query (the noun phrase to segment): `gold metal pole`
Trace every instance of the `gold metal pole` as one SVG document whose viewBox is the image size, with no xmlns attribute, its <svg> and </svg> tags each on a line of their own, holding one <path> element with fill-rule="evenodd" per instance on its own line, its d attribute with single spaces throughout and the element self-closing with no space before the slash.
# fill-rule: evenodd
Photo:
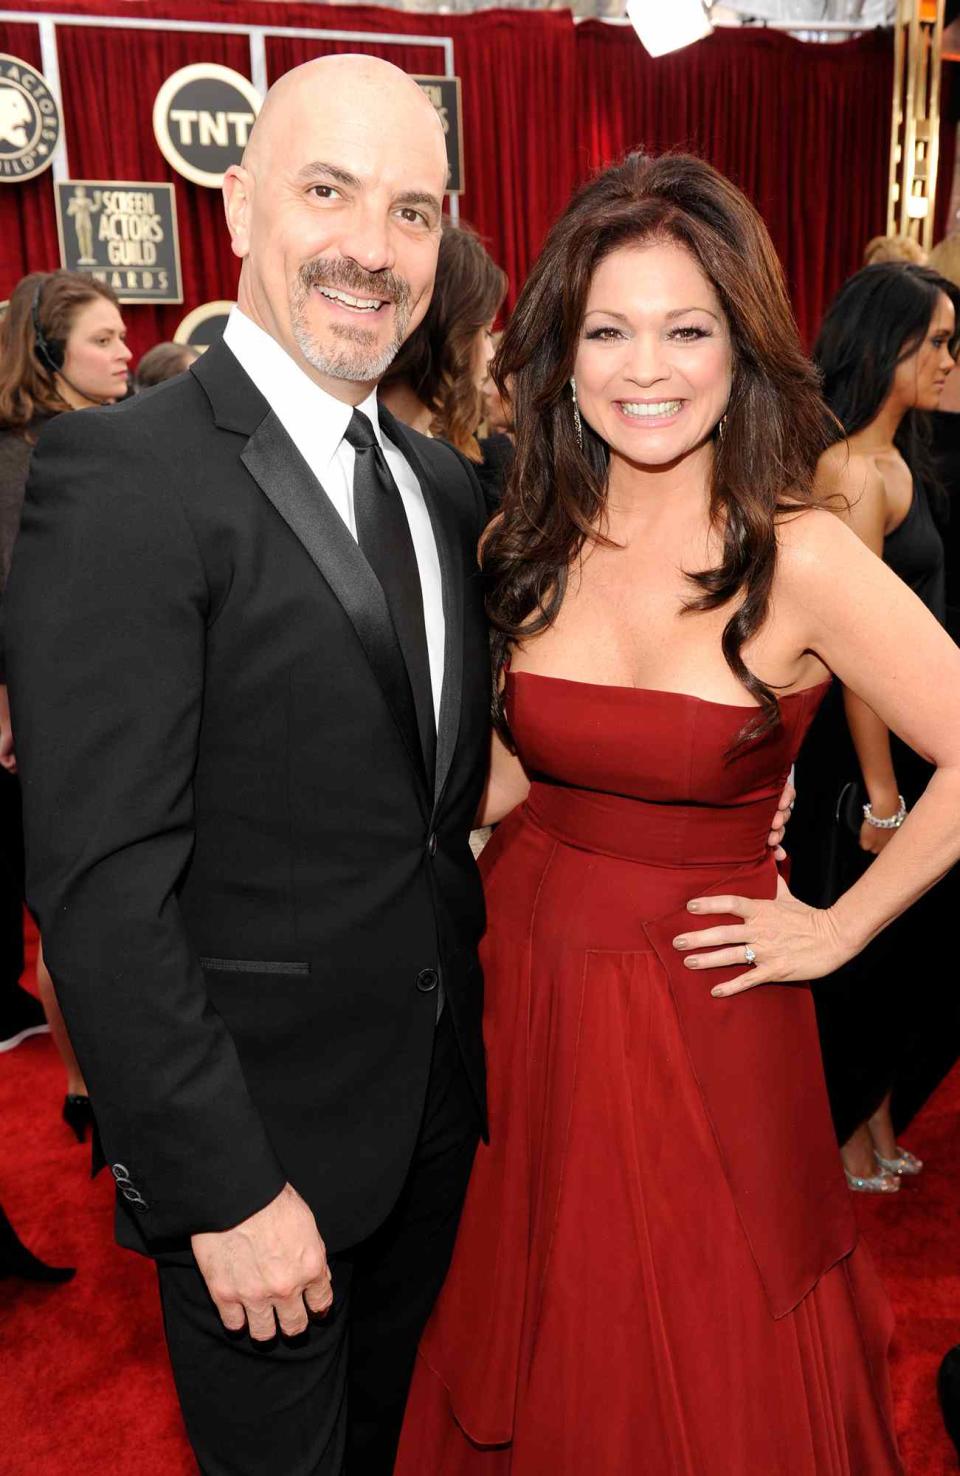
<svg viewBox="0 0 960 1476">
<path fill-rule="evenodd" d="M 923 244 L 929 250 L 934 244 L 934 219 L 940 147 L 940 114 L 945 0 L 938 0 L 933 31 L 930 40 L 929 75 L 930 79 L 928 165 L 928 185 L 929 211 L 924 223 Z"/>
<path fill-rule="evenodd" d="M 898 7 L 894 30 L 894 77 L 892 107 L 888 194 L 887 235 L 897 234 L 897 210 L 900 198 L 900 167 L 902 159 L 901 133 L 903 124 L 903 84 L 905 60 L 905 42 L 903 16 L 907 0 L 898 0 Z"/>
<path fill-rule="evenodd" d="M 899 0 L 895 29 L 894 74 L 888 204 L 888 233 L 911 236 L 928 248 L 933 245 L 934 217 L 940 122 L 940 81 L 945 0 Z"/>
</svg>

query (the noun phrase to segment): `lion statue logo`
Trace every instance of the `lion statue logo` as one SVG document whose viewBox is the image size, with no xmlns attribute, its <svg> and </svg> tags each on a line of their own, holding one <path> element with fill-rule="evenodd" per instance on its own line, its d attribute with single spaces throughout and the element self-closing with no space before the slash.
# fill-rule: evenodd
<svg viewBox="0 0 960 1476">
<path fill-rule="evenodd" d="M 34 113 L 26 97 L 16 88 L 0 85 L 0 144 L 4 144 L 19 151 L 27 148 L 34 125 Z"/>
</svg>

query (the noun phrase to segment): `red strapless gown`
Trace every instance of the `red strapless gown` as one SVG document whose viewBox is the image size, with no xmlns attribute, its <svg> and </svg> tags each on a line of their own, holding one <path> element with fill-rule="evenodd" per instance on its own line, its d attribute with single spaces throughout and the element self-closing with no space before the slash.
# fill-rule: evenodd
<svg viewBox="0 0 960 1476">
<path fill-rule="evenodd" d="M 490 925 L 483 945 L 491 1143 L 478 1152 L 449 1277 L 422 1343 L 398 1456 L 397 1476 L 878 1476 L 902 1471 L 893 1436 L 886 1356 L 892 1326 L 888 1304 L 858 1238 L 827 1108 L 809 990 L 776 985 L 718 1001 L 709 988 L 743 969 L 698 974 L 685 968 L 670 940 L 695 922 L 684 903 L 700 893 L 774 896 L 777 869 L 765 842 L 778 795 L 825 687 L 785 698 L 781 728 L 732 762 L 724 756 L 750 712 L 675 693 L 604 687 L 516 673 L 507 686 L 511 726 L 533 784 L 527 802 L 505 821 L 482 856 Z"/>
</svg>

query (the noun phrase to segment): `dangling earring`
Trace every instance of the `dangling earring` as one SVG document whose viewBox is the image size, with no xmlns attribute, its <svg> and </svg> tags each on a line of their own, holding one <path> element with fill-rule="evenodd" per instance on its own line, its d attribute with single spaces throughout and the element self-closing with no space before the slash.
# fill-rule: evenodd
<svg viewBox="0 0 960 1476">
<path fill-rule="evenodd" d="M 718 446 L 722 446 L 724 440 L 727 422 L 727 415 L 726 411 L 717 424 L 716 430 L 717 434 L 717 440 Z"/>
<path fill-rule="evenodd" d="M 575 378 L 571 377 L 570 382 L 570 386 L 572 394 L 573 412 L 575 432 L 579 449 L 583 450 L 583 430 L 581 417 L 578 404 Z"/>
</svg>

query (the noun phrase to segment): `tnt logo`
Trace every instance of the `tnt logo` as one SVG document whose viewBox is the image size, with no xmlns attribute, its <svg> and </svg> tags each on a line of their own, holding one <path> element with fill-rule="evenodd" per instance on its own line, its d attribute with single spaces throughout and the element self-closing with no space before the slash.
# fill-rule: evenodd
<svg viewBox="0 0 960 1476">
<path fill-rule="evenodd" d="M 180 149 L 191 149 L 195 142 L 203 149 L 217 148 L 226 149 L 233 147 L 242 151 L 245 147 L 256 115 L 252 112 L 222 112 L 213 113 L 191 109 L 175 108 L 169 115 Z"/>
<path fill-rule="evenodd" d="M 161 151 L 175 169 L 192 182 L 212 188 L 220 188 L 225 170 L 232 164 L 240 162 L 261 105 L 260 97 L 250 81 L 238 73 L 218 65 L 200 63 L 183 68 L 167 79 L 157 94 L 153 114 L 154 132 Z"/>
</svg>

